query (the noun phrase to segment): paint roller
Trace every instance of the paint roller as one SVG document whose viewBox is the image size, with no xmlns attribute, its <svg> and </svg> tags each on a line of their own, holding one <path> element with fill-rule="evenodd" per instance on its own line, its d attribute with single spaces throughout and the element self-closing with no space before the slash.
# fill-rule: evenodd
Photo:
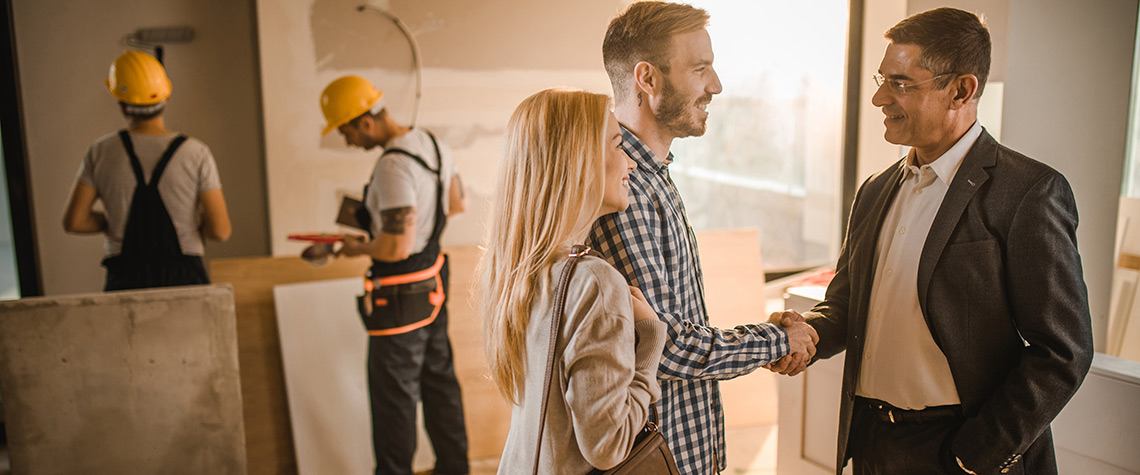
<svg viewBox="0 0 1140 475">
<path fill-rule="evenodd" d="M 153 48 L 155 58 L 161 63 L 163 63 L 163 45 L 172 44 L 183 44 L 192 41 L 195 37 L 195 31 L 193 27 L 187 26 L 175 26 L 173 27 L 167 27 L 145 28 L 139 29 L 127 36 L 127 43 L 132 46 Z"/>
</svg>

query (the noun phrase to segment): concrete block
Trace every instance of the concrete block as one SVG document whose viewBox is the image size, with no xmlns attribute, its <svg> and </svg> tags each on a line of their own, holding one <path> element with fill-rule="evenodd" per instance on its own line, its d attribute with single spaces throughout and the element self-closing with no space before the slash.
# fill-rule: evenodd
<svg viewBox="0 0 1140 475">
<path fill-rule="evenodd" d="M 0 302 L 0 391 L 4 396 L 12 473 L 26 474 L 246 474 L 246 465 L 233 293 L 229 286 L 198 286 L 164 289 L 65 296 Z"/>
</svg>

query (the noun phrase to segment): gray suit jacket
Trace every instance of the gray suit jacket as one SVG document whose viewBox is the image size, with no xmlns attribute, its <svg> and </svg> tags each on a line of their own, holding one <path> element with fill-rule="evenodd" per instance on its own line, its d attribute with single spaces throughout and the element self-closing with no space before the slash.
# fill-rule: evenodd
<svg viewBox="0 0 1140 475">
<path fill-rule="evenodd" d="M 934 339 L 947 358 L 966 418 L 949 446 L 965 465 L 978 473 L 1057 473 L 1049 425 L 1081 384 L 1091 364 L 1093 349 L 1090 314 L 1076 241 L 1077 211 L 1071 188 L 1063 175 L 1051 168 L 1003 146 L 984 131 L 964 158 L 937 214 L 925 242 L 918 267 L 918 294 L 922 312 Z M 869 178 L 857 193 L 836 272 L 823 301 L 805 316 L 820 336 L 816 358 L 828 358 L 846 349 L 838 440 L 837 467 L 845 465 L 856 386 L 859 376 L 880 229 L 903 176 L 905 162 L 901 162 Z"/>
</svg>

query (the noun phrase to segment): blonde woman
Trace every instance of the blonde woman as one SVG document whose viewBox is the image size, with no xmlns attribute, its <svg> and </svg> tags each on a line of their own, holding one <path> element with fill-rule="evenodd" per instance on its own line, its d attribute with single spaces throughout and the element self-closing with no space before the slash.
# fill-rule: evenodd
<svg viewBox="0 0 1140 475">
<path fill-rule="evenodd" d="M 532 95 L 520 104 L 508 123 L 487 249 L 482 267 L 485 325 L 490 371 L 501 393 L 514 404 L 510 430 L 499 467 L 499 474 L 532 473 L 534 464 L 557 281 L 572 246 L 583 242 L 593 221 L 603 215 L 623 210 L 629 205 L 628 173 L 636 166 L 621 148 L 621 135 L 608 96 L 566 89 L 548 89 Z M 648 408 L 661 393 L 655 375 L 665 341 L 665 327 L 639 292 L 629 287 L 620 274 L 601 258 L 584 257 L 570 280 L 556 351 L 538 473 L 585 474 L 594 468 L 609 469 L 625 458 L 648 417 Z"/>
</svg>

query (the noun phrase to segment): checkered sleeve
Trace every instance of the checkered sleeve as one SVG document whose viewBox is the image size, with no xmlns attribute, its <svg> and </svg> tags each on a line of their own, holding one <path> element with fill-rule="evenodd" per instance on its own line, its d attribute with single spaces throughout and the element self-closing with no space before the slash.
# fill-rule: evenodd
<svg viewBox="0 0 1140 475">
<path fill-rule="evenodd" d="M 626 278 L 628 282 L 640 288 L 653 308 L 667 325 L 668 336 L 658 374 L 659 379 L 700 380 L 718 380 L 729 379 L 749 373 L 760 366 L 776 360 L 789 352 L 787 333 L 777 325 L 766 323 L 740 325 L 729 329 L 721 329 L 709 325 L 705 314 L 699 274 L 695 268 L 671 284 L 670 276 L 679 272 L 676 268 L 690 252 L 687 243 L 688 236 L 669 232 L 670 227 L 655 195 L 647 190 L 640 169 L 631 174 L 631 201 L 628 210 L 602 217 L 594 224 L 588 243 L 604 255 Z"/>
</svg>

